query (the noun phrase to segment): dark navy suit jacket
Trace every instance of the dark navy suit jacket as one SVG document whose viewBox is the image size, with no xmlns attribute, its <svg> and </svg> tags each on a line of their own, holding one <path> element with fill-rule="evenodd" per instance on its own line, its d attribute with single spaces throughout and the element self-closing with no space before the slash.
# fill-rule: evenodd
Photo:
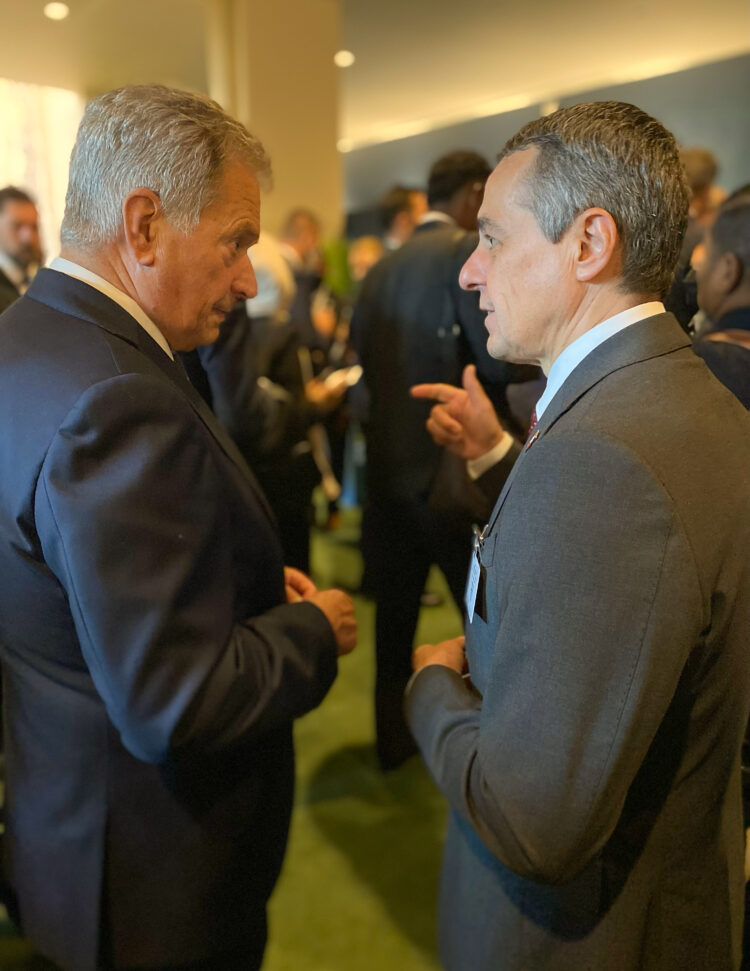
<svg viewBox="0 0 750 971">
<path fill-rule="evenodd" d="M 178 964 L 239 947 L 263 947 L 266 903 L 283 859 L 293 788 L 292 720 L 319 703 L 336 674 L 336 647 L 330 625 L 314 604 L 285 604 L 281 549 L 265 499 L 232 442 L 175 365 L 128 313 L 92 287 L 54 271 L 41 270 L 29 291 L 0 321 L 0 634 L 6 691 L 7 861 L 25 932 L 41 951 L 66 968 L 89 971 L 101 961 L 123 966 Z"/>
</svg>

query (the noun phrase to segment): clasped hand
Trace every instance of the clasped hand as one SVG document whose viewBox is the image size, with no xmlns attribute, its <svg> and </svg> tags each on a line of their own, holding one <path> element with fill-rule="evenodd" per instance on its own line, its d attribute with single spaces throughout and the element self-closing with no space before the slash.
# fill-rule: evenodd
<svg viewBox="0 0 750 971">
<path fill-rule="evenodd" d="M 339 656 L 350 653 L 355 648 L 357 637 L 357 627 L 352 598 L 342 591 L 335 589 L 319 590 L 311 579 L 303 572 L 291 567 L 284 567 L 284 574 L 287 603 L 294 603 L 306 601 L 315 604 L 324 614 L 332 627 L 336 641 Z"/>
</svg>

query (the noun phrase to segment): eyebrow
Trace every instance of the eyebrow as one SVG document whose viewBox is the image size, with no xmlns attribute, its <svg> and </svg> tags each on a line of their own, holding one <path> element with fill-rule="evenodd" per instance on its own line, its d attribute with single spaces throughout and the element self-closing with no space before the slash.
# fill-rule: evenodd
<svg viewBox="0 0 750 971">
<path fill-rule="evenodd" d="M 238 239 L 243 241 L 248 240 L 252 240 L 257 243 L 259 232 L 257 225 L 245 220 L 237 224 L 226 232 L 223 237 L 225 239 Z"/>
<path fill-rule="evenodd" d="M 488 217 L 480 217 L 478 220 L 478 227 L 479 231 L 485 234 L 493 234 L 499 232 L 501 228 L 500 224 Z"/>
</svg>

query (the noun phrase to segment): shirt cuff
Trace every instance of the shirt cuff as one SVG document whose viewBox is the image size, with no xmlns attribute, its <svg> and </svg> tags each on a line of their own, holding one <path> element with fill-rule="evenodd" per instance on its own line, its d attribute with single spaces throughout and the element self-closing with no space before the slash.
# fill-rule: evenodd
<svg viewBox="0 0 750 971">
<path fill-rule="evenodd" d="M 467 471 L 470 479 L 476 480 L 488 470 L 503 459 L 507 454 L 511 448 L 514 442 L 513 437 L 505 430 L 503 436 L 497 444 L 489 451 L 483 455 L 475 459 L 467 460 Z"/>
</svg>

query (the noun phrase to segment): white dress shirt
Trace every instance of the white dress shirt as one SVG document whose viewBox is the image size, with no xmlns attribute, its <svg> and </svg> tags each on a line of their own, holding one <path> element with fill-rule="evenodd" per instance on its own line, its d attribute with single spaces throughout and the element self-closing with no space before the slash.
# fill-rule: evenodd
<svg viewBox="0 0 750 971">
<path fill-rule="evenodd" d="M 545 390 L 536 405 L 536 414 L 538 422 L 549 403 L 576 366 L 598 346 L 627 327 L 651 316 L 665 312 L 664 305 L 658 300 L 637 305 L 609 318 L 592 328 L 565 348 L 553 363 L 550 369 Z M 476 479 L 502 459 L 509 451 L 513 443 L 513 438 L 505 431 L 503 437 L 493 449 L 476 459 L 467 461 L 467 471 L 471 479 Z"/>
<path fill-rule="evenodd" d="M 137 322 L 165 352 L 174 361 L 174 355 L 164 335 L 138 304 L 129 296 L 109 282 L 90 270 L 62 257 L 56 257 L 50 264 L 49 268 L 75 278 L 87 284 L 107 296 L 134 318 Z"/>
<path fill-rule="evenodd" d="M 653 301 L 637 305 L 627 309 L 593 327 L 566 347 L 551 365 L 545 390 L 536 405 L 537 420 L 539 420 L 554 396 L 571 373 L 596 347 L 626 328 L 644 319 L 665 312 L 664 304 L 658 301 Z"/>
</svg>

